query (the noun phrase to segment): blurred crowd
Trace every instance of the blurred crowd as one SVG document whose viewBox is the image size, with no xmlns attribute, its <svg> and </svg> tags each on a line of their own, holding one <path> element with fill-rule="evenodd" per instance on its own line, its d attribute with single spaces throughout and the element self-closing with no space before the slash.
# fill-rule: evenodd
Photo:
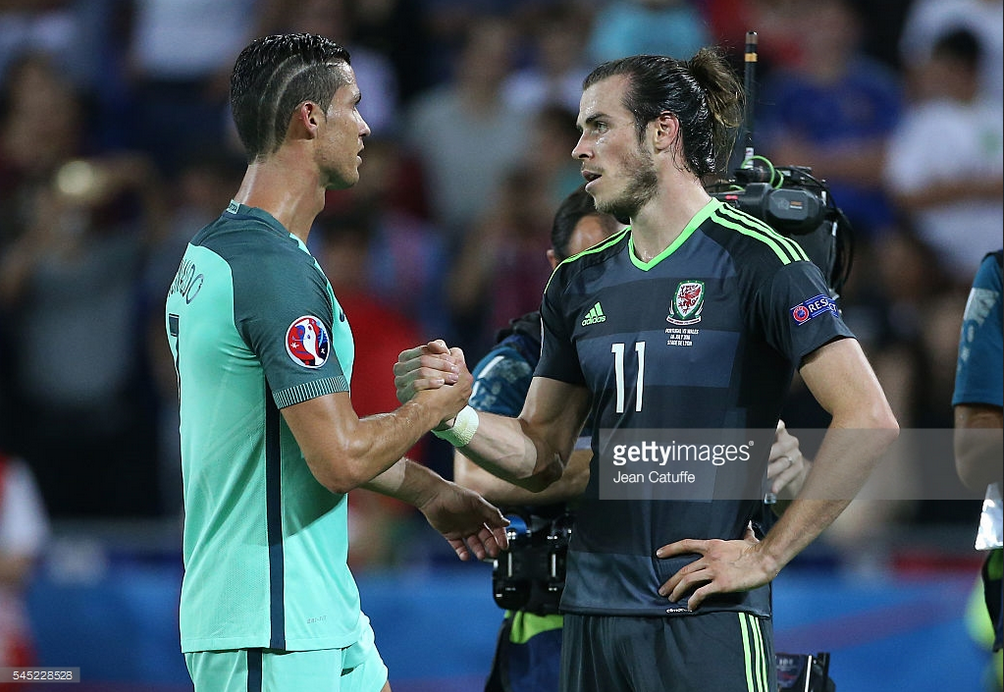
<svg viewBox="0 0 1004 692">
<path fill-rule="evenodd" d="M 722 44 L 741 72 L 745 31 L 759 32 L 755 149 L 778 166 L 803 165 L 824 180 L 855 229 L 854 264 L 841 301 L 848 323 L 864 344 L 904 428 L 949 428 L 956 350 L 966 292 L 983 254 L 1002 246 L 1002 3 L 998 0 L 817 0 L 810 5 L 790 0 L 0 0 L 0 449 L 27 461 L 52 518 L 161 518 L 177 515 L 181 504 L 175 379 L 163 327 L 163 301 L 185 244 L 198 228 L 219 215 L 237 188 L 245 166 L 228 117 L 228 76 L 238 51 L 256 34 L 295 31 L 322 33 L 348 46 L 363 95 L 360 109 L 373 131 L 362 154 L 361 181 L 353 190 L 331 193 L 310 242 L 351 322 L 358 344 L 352 399 L 361 416 L 396 407 L 390 367 L 401 349 L 437 336 L 463 348 L 473 364 L 508 320 L 536 308 L 550 271 L 545 257 L 553 213 L 562 197 L 582 183 L 572 150 L 581 80 L 601 60 L 644 52 L 688 57 L 703 45 Z M 380 564 L 394 559 L 385 547 L 412 526 L 411 513 L 361 490 L 353 495 L 356 564 Z M 785 418 L 789 428 L 825 426 L 825 420 L 796 384 Z M 901 521 L 973 521 L 973 516 L 955 517 L 949 505 L 899 508 Z M 448 475 L 450 452 L 429 439 L 413 453 Z"/>
</svg>

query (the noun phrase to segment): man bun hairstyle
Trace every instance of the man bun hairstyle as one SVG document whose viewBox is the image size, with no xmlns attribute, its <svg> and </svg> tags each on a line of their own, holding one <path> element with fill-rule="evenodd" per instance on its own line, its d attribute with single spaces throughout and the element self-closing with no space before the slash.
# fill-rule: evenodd
<svg viewBox="0 0 1004 692">
<path fill-rule="evenodd" d="M 594 69 L 584 80 L 583 89 L 611 76 L 626 75 L 630 80 L 624 99 L 624 105 L 634 115 L 639 141 L 643 139 L 648 124 L 667 111 L 675 115 L 681 126 L 681 142 L 685 164 L 690 172 L 700 178 L 720 174 L 726 167 L 744 112 L 744 93 L 741 85 L 720 48 L 702 48 L 690 61 L 655 55 L 637 55 L 606 62 Z"/>
<path fill-rule="evenodd" d="M 313 101 L 326 111 L 338 88 L 346 83 L 344 71 L 335 68 L 341 64 L 350 65 L 350 53 L 337 43 L 319 35 L 303 33 L 260 36 L 244 48 L 236 60 L 230 84 L 230 105 L 237 133 L 245 149 L 249 163 L 275 152 L 283 142 L 291 114 L 304 101 Z"/>
</svg>

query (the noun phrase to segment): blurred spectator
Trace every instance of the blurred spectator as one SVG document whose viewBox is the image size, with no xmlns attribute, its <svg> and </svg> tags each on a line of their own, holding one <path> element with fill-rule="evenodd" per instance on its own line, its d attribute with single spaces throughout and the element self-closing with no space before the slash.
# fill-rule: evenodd
<svg viewBox="0 0 1004 692">
<path fill-rule="evenodd" d="M 886 144 L 902 113 L 902 90 L 898 74 L 861 52 L 862 22 L 851 0 L 818 0 L 810 12 L 800 11 L 791 20 L 800 55 L 795 62 L 780 64 L 766 77 L 756 109 L 754 128 L 758 153 L 766 155 L 775 165 L 810 165 L 814 175 L 827 181 L 834 199 L 850 220 L 859 238 L 871 239 L 893 223 L 893 208 L 882 187 Z"/>
<path fill-rule="evenodd" d="M 393 367 L 400 352 L 425 340 L 416 322 L 383 301 L 370 290 L 367 269 L 373 264 L 374 221 L 362 212 L 322 218 L 317 229 L 321 248 L 317 257 L 330 282 L 337 300 L 349 323 L 356 343 L 366 345 L 356 350 L 350 386 L 352 405 L 360 417 L 390 411 L 399 406 L 393 380 Z M 409 519 L 421 519 L 421 515 L 405 504 L 392 498 L 358 488 L 348 495 L 350 519 L 349 556 L 350 566 L 356 568 L 387 567 L 395 562 L 395 550 L 412 524 Z M 421 440 L 406 456 L 416 461 L 423 461 L 426 440 Z"/>
<path fill-rule="evenodd" d="M 13 184 L 2 193 L 12 221 L 0 255 L 0 309 L 3 313 L 10 447 L 31 460 L 48 508 L 54 516 L 140 514 L 156 513 L 158 504 L 149 500 L 157 478 L 152 460 L 153 412 L 144 384 L 145 330 L 139 303 L 139 280 L 148 238 L 155 233 L 163 214 L 154 166 L 142 156 L 125 154 L 94 156 L 81 138 L 87 124 L 78 96 L 44 60 L 24 61 L 8 86 L 3 118 L 3 170 Z"/>
<path fill-rule="evenodd" d="M 1004 3 L 1000 0 L 914 0 L 905 18 L 899 44 L 902 66 L 910 73 L 929 60 L 938 39 L 954 29 L 966 28 L 977 37 L 985 57 L 979 65 L 979 90 L 985 97 L 999 102 L 1004 94 Z M 927 81 L 920 72 L 920 79 Z"/>
<path fill-rule="evenodd" d="M 452 327 L 447 311 L 443 287 L 447 270 L 447 248 L 443 232 L 435 225 L 426 220 L 424 190 L 418 166 L 396 140 L 369 136 L 362 154 L 364 174 L 351 190 L 329 192 L 325 209 L 320 218 L 323 223 L 329 216 L 351 215 L 365 219 L 369 230 L 367 241 L 370 251 L 364 257 L 364 284 L 379 300 L 418 323 L 421 333 L 420 341 L 448 336 Z"/>
<path fill-rule="evenodd" d="M 9 62 L 26 51 L 40 52 L 55 56 L 67 57 L 78 37 L 72 10 L 73 0 L 6 0 L 0 4 L 0 75 L 6 70 Z M 70 60 L 59 60 L 60 66 L 65 69 L 70 67 Z"/>
<path fill-rule="evenodd" d="M 157 483 L 153 457 L 153 409 L 144 386 L 145 341 L 146 331 L 139 304 L 139 280 L 152 218 L 134 215 L 128 207 L 139 203 L 152 213 L 152 203 L 138 199 L 153 187 L 152 165 L 142 158 L 121 156 L 67 161 L 58 171 L 52 189 L 39 191 L 37 215 L 32 226 L 3 256 L 0 302 L 16 327 L 9 343 L 14 372 L 17 430 L 25 455 L 33 461 L 48 506 L 56 516 L 149 514 L 158 512 L 158 503 L 150 498 Z"/>
<path fill-rule="evenodd" d="M 503 86 L 511 71 L 514 47 L 512 27 L 504 18 L 487 18 L 471 25 L 463 50 L 457 61 L 455 78 L 419 96 L 404 117 L 405 141 L 417 155 L 425 173 L 434 220 L 454 240 L 465 235 L 481 212 L 494 204 L 502 175 L 525 154 L 520 144 L 527 131 L 530 114 L 506 103 L 502 92 Z"/>
<path fill-rule="evenodd" d="M 550 277 L 551 269 L 545 258 L 549 243 L 551 210 L 553 205 L 546 182 L 538 170 L 524 165 L 512 169 L 502 182 L 499 199 L 483 216 L 479 223 L 466 238 L 450 274 L 448 292 L 450 308 L 460 331 L 461 346 L 466 352 L 485 353 L 493 343 L 495 333 L 508 325 L 512 315 L 524 314 L 539 309 L 542 297 L 542 288 Z"/>
<path fill-rule="evenodd" d="M 535 170 L 550 201 L 551 208 L 556 208 L 565 197 L 582 185 L 581 164 L 569 155 L 577 142 L 578 134 L 575 123 L 579 109 L 569 110 L 561 105 L 553 104 L 544 107 L 536 112 L 527 148 L 524 157 L 528 166 Z"/>
<path fill-rule="evenodd" d="M 471 33 L 481 23 L 503 20 L 511 26 L 516 33 L 524 33 L 542 7 L 546 7 L 562 0 L 465 0 L 461 3 L 454 0 L 414 0 L 419 7 L 420 21 L 412 29 L 423 33 L 427 41 L 427 51 L 422 57 L 421 63 L 425 73 L 425 82 L 428 89 L 455 80 L 457 66 L 463 59 L 462 54 L 466 51 Z"/>
<path fill-rule="evenodd" d="M 807 21 L 814 20 L 822 25 L 826 15 L 816 15 L 816 6 L 799 0 L 702 0 L 701 4 L 711 26 L 717 42 L 722 43 L 735 55 L 735 67 L 742 70 L 744 65 L 742 56 L 745 33 L 752 30 L 757 32 L 759 41 L 757 72 L 766 75 L 775 65 L 794 64 L 801 59 L 803 39 L 798 34 Z M 866 0 L 852 0 L 867 28 L 861 38 L 862 51 L 894 70 L 899 64 L 897 45 L 904 16 L 914 0 L 887 0 L 877 3 Z"/>
<path fill-rule="evenodd" d="M 529 63 L 514 72 L 506 81 L 504 89 L 507 102 L 517 108 L 535 112 L 548 105 L 559 105 L 577 114 L 582 88 L 582 81 L 592 67 L 585 60 L 584 45 L 590 26 L 590 16 L 578 4 L 567 0 L 542 9 L 531 27 L 532 46 Z"/>
<path fill-rule="evenodd" d="M 741 73 L 745 70 L 744 53 L 746 33 L 753 30 L 758 34 L 757 61 L 755 67 L 759 80 L 766 76 L 774 64 L 795 64 L 799 58 L 801 49 L 793 26 L 806 8 L 805 4 L 791 0 L 704 0 L 701 4 L 703 12 L 707 19 L 713 41 L 727 50 L 734 68 Z"/>
<path fill-rule="evenodd" d="M 363 97 L 362 107 L 366 121 L 374 135 L 385 133 L 397 117 L 398 101 L 397 81 L 392 63 L 385 55 L 356 43 L 351 9 L 345 0 L 263 0 L 270 4 L 266 25 L 260 27 L 260 34 L 299 32 L 313 33 L 330 38 L 348 49 L 351 55 L 351 64 Z"/>
<path fill-rule="evenodd" d="M 399 98 L 402 103 L 409 102 L 414 95 L 431 86 L 429 79 L 428 66 L 432 52 L 420 0 L 380 0 L 375 1 L 351 3 L 352 24 L 354 28 L 354 44 L 383 55 L 390 61 L 397 81 Z"/>
<path fill-rule="evenodd" d="M 980 99 L 979 68 L 983 54 L 976 36 L 968 30 L 954 30 L 937 40 L 931 59 L 922 66 L 923 99 L 912 104 L 891 140 L 885 173 L 886 183 L 903 213 L 909 217 L 921 238 L 933 247 L 941 264 L 958 285 L 966 287 L 986 248 L 1000 243 L 1002 222 L 1004 218 L 1004 145 L 1001 133 L 1004 111 L 1000 99 Z"/>
<path fill-rule="evenodd" d="M 597 12 L 589 40 L 588 52 L 592 62 L 597 63 L 637 54 L 651 54 L 666 55 L 687 60 L 701 48 L 711 43 L 710 29 L 692 0 L 611 0 Z"/>
<path fill-rule="evenodd" d="M 39 662 L 35 650 L 33 636 L 25 602 L 25 592 L 49 534 L 48 517 L 29 467 L 22 461 L 0 452 L 0 667 L 15 667 L 36 666 Z M 14 685 L 0 684 L 0 689 L 12 689 Z"/>
<path fill-rule="evenodd" d="M 418 324 L 408 316 L 391 307 L 371 290 L 368 273 L 373 252 L 374 224 L 365 212 L 324 218 L 319 221 L 320 263 L 329 279 L 338 301 L 350 324 L 356 341 L 368 345 L 355 353 L 351 394 L 354 408 L 361 417 L 391 410 L 399 406 L 393 382 L 393 367 L 401 351 L 423 341 Z"/>
<path fill-rule="evenodd" d="M 174 175 L 183 158 L 200 148 L 215 145 L 224 140 L 229 128 L 228 93 L 230 72 L 239 51 L 259 28 L 256 23 L 261 9 L 261 0 L 131 0 L 131 25 L 128 30 L 127 73 L 131 102 L 130 118 L 120 118 L 121 125 L 133 128 L 131 145 L 149 153 L 164 174 Z"/>
<path fill-rule="evenodd" d="M 34 200 L 37 190 L 48 185 L 57 168 L 71 156 L 84 155 L 92 151 L 86 136 L 86 115 L 83 97 L 63 75 L 50 56 L 44 53 L 30 52 L 19 55 L 9 62 L 0 84 L 0 208 L 4 221 L 0 228 L 0 252 L 25 232 L 35 213 Z M 51 108 L 53 103 L 61 103 L 60 109 Z M 47 118 L 38 117 L 41 112 L 47 112 Z"/>
</svg>

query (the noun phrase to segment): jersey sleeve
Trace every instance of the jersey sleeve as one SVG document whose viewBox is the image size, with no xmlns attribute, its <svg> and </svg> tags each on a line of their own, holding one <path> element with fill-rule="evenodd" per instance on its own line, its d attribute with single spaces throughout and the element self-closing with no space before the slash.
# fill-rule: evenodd
<svg viewBox="0 0 1004 692">
<path fill-rule="evenodd" d="M 585 381 L 572 337 L 572 324 L 567 310 L 563 309 L 563 280 L 569 265 L 560 265 L 546 287 L 541 306 L 542 334 L 542 342 L 541 357 L 536 369 L 535 375 L 573 384 L 584 385 Z"/>
<path fill-rule="evenodd" d="M 472 374 L 474 378 L 473 391 L 468 404 L 477 410 L 512 417 L 516 416 L 520 413 L 533 376 L 533 368 L 517 350 L 500 343 L 488 353 L 476 366 Z"/>
<path fill-rule="evenodd" d="M 260 361 L 277 406 L 281 408 L 331 393 L 349 391 L 348 381 L 335 349 L 333 304 L 325 278 L 310 255 L 298 249 L 282 248 L 259 258 L 252 264 L 234 265 L 235 322 L 244 340 Z"/>
<path fill-rule="evenodd" d="M 755 302 L 766 340 L 798 367 L 806 356 L 827 343 L 840 338 L 853 338 L 853 334 L 843 321 L 835 300 L 831 296 L 821 272 L 816 265 L 808 261 L 800 261 L 785 265 L 764 280 L 764 286 Z"/>
<path fill-rule="evenodd" d="M 1002 326 L 1002 271 L 995 256 L 988 256 L 981 265 L 976 275 L 964 310 L 957 362 L 955 388 L 951 404 L 988 404 L 1000 407 L 1004 405 L 1004 354 Z"/>
</svg>

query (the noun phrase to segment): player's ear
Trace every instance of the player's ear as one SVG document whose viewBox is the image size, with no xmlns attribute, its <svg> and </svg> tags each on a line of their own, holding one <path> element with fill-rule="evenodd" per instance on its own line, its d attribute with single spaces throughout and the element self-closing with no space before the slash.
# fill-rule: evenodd
<svg viewBox="0 0 1004 692">
<path fill-rule="evenodd" d="M 663 111 L 653 122 L 652 138 L 654 147 L 657 152 L 670 148 L 677 138 L 679 133 L 679 122 L 676 116 L 672 113 L 668 111 Z"/>
<path fill-rule="evenodd" d="M 553 271 L 560 262 L 559 261 L 553 249 L 548 249 L 546 253 L 547 259 Z"/>
<path fill-rule="evenodd" d="M 312 101 L 303 101 L 297 108 L 290 117 L 288 135 L 292 135 L 293 138 L 312 139 L 316 137 L 319 126 L 323 119 L 323 114 L 319 105 Z"/>
</svg>

